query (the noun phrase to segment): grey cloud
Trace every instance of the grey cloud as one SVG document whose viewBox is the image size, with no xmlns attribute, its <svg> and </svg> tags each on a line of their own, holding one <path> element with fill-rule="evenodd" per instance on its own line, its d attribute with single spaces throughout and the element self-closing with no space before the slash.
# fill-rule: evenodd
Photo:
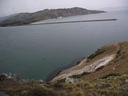
<svg viewBox="0 0 128 96">
<path fill-rule="evenodd" d="M 124 6 L 128 6 L 127 3 L 128 5 L 128 0 L 0 0 L 0 16 L 3 16 L 15 13 L 24 12 L 33 12 L 45 9 L 49 9 L 64 8 L 77 7 L 81 7 L 89 9 L 99 9 L 107 7 L 111 7 Z"/>
</svg>

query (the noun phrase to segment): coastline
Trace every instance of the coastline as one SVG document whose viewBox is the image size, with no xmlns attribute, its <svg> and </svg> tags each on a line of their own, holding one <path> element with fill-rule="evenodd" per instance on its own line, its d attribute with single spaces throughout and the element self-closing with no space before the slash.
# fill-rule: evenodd
<svg viewBox="0 0 128 96">
<path fill-rule="evenodd" d="M 117 21 L 117 19 L 96 19 L 96 20 L 80 20 L 81 21 L 49 22 L 49 23 L 40 23 L 39 24 L 37 23 L 37 24 L 32 24 L 31 22 L 30 24 L 24 24 L 22 25 L 22 24 L 20 25 L 19 23 L 18 25 L 8 25 L 8 26 L 2 26 L 0 25 L 0 27 L 14 27 L 14 26 L 35 26 L 35 25 L 48 25 L 48 24 L 64 24 L 64 23 L 69 23 L 70 24 L 70 23 L 81 23 L 81 22 L 103 22 L 103 21 Z M 34 23 L 34 22 L 33 23 Z"/>
<path fill-rule="evenodd" d="M 56 69 L 47 76 L 45 80 L 47 82 L 49 82 L 53 79 L 61 72 L 64 70 L 68 69 L 79 64 L 80 62 L 84 57 L 78 57 L 80 58 L 75 58 L 71 63 L 67 65 Z"/>
<path fill-rule="evenodd" d="M 85 20 L 75 21 L 71 21 L 59 22 L 55 22 L 45 23 L 33 24 L 28 24 L 31 25 L 40 25 L 53 24 L 58 24 L 69 23 L 73 23 L 86 22 L 95 22 L 108 21 L 117 21 L 117 19 L 98 19 L 94 20 Z"/>
</svg>

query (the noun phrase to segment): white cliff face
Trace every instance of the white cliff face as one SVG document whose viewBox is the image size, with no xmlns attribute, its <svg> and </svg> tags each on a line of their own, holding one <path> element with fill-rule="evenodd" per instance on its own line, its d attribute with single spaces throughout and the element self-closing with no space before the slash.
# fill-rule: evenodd
<svg viewBox="0 0 128 96">
<path fill-rule="evenodd" d="M 89 65 L 85 66 L 82 68 L 77 70 L 73 70 L 67 73 L 61 75 L 53 79 L 56 80 L 54 79 L 59 79 L 62 78 L 60 79 L 66 78 L 70 77 L 69 76 L 81 74 L 84 72 L 91 72 L 102 66 L 103 66 L 107 65 L 110 61 L 114 59 L 115 55 L 113 54 L 114 55 L 107 56 L 100 59 Z M 85 61 L 85 59 L 84 62 L 79 63 L 82 65 Z M 78 64 L 78 66 L 79 66 L 79 65 Z"/>
</svg>

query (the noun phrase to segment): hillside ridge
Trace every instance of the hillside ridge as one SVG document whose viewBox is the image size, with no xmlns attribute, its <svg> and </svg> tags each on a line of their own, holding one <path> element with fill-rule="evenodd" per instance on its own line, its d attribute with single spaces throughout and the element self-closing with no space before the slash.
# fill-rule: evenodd
<svg viewBox="0 0 128 96">
<path fill-rule="evenodd" d="M 105 11 L 93 10 L 88 10 L 83 8 L 75 7 L 74 8 L 70 8 L 58 9 L 45 9 L 45 10 L 32 13 L 20 13 L 15 16 L 13 16 L 5 20 L 0 23 L 0 26 L 12 26 L 21 25 L 25 25 L 36 22 L 45 20 L 57 18 L 62 17 L 74 16 L 79 15 L 94 14 L 98 13 L 102 13 Z"/>
</svg>

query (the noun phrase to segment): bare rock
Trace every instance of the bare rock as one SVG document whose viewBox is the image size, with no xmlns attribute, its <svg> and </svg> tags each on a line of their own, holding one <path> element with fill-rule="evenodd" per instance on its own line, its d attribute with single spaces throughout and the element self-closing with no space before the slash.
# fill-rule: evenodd
<svg viewBox="0 0 128 96">
<path fill-rule="evenodd" d="M 76 83 L 80 80 L 76 79 L 75 79 L 67 77 L 65 80 L 65 83 Z"/>
<path fill-rule="evenodd" d="M 0 96 L 10 96 L 5 93 L 0 91 Z"/>
<path fill-rule="evenodd" d="M 128 83 L 128 79 L 124 81 L 126 82 L 127 83 Z"/>
<path fill-rule="evenodd" d="M 124 84 L 126 85 L 122 85 L 123 90 L 124 89 L 128 89 L 128 84 Z"/>
<path fill-rule="evenodd" d="M 34 83 L 34 79 L 22 79 L 22 82 L 30 84 L 33 84 Z"/>
<path fill-rule="evenodd" d="M 15 81 L 19 81 L 21 79 L 19 75 L 17 74 L 13 74 L 9 72 L 10 73 L 3 73 L 0 75 L 4 75 L 9 79 L 11 79 Z"/>
</svg>

